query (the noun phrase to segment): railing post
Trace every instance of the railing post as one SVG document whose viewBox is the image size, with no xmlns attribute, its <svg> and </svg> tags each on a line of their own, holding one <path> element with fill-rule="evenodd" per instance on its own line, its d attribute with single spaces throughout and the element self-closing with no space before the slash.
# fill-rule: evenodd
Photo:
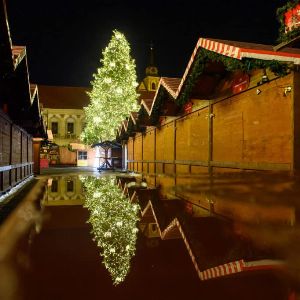
<svg viewBox="0 0 300 300">
<path fill-rule="evenodd" d="M 213 116 L 214 118 L 213 111 L 213 107 L 212 100 L 209 100 L 209 104 L 208 121 L 208 172 L 210 176 L 212 173 L 212 169 L 211 162 L 213 159 Z"/>
</svg>

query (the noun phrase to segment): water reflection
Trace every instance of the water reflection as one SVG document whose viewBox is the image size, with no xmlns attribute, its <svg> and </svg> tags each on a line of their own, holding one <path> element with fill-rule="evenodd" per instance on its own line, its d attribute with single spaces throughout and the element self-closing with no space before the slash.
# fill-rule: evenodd
<svg viewBox="0 0 300 300">
<path fill-rule="evenodd" d="M 111 274 L 114 284 L 122 283 L 129 272 L 131 259 L 135 253 L 137 236 L 138 229 L 137 228 L 139 205 L 130 203 L 121 191 L 116 185 L 115 178 L 110 176 L 97 178 L 91 176 L 83 177 L 82 175 L 81 180 L 84 186 L 86 199 L 84 205 L 90 212 L 90 216 L 88 221 L 92 226 L 92 233 L 97 244 L 101 249 L 101 254 L 105 266 Z"/>
<path fill-rule="evenodd" d="M 214 233 L 218 234 L 228 227 L 228 231 L 233 235 L 235 241 L 241 241 L 244 246 L 236 250 L 230 245 L 235 258 L 242 259 L 246 261 L 261 259 L 271 259 L 281 263 L 286 277 L 295 281 L 298 287 L 300 282 L 300 245 L 299 241 L 300 231 L 298 220 L 299 216 L 300 176 L 277 172 L 260 172 L 246 171 L 244 172 L 216 173 L 211 176 L 204 174 L 193 175 L 189 174 L 177 176 L 167 176 L 160 174 L 146 176 L 147 182 L 151 182 L 154 187 L 158 189 L 161 200 L 179 199 L 187 204 L 185 206 L 194 217 L 199 208 L 205 209 L 210 216 L 223 219 L 221 227 Z M 208 228 L 209 236 L 214 234 L 212 228 Z M 218 256 L 225 253 L 224 246 Z M 269 265 L 260 268 L 266 270 Z M 204 241 L 203 235 L 199 240 Z M 208 245 L 204 245 L 207 250 Z"/>
<path fill-rule="evenodd" d="M 82 188 L 82 183 L 77 175 L 70 175 L 68 176 L 54 176 L 48 179 L 47 189 L 45 198 L 42 202 L 43 206 L 55 206 L 76 205 L 83 205 L 84 201 L 84 196 Z"/>
<path fill-rule="evenodd" d="M 104 297 L 110 299 L 192 299 L 200 295 L 204 299 L 273 299 L 293 299 L 291 295 L 299 290 L 300 242 L 299 225 L 297 221 L 299 214 L 299 185 L 297 179 L 269 174 L 220 174 L 213 177 L 205 176 L 158 177 L 154 178 L 143 177 L 148 181 L 145 186 L 141 175 L 130 176 L 116 173 L 119 185 L 115 185 L 115 178 L 107 176 L 79 178 L 70 174 L 63 176 L 54 176 L 48 181 L 47 198 L 42 201 L 44 221 L 40 232 L 40 225 L 24 237 L 24 243 L 16 245 L 18 252 L 10 264 L 0 264 L 0 299 L 4 299 L 1 290 L 7 294 L 18 289 L 20 284 L 24 287 L 24 297 L 10 299 L 40 300 L 67 299 L 94 299 Z M 23 210 L 21 216 L 32 217 Z M 100 263 L 99 246 L 104 263 Z M 95 242 L 90 237 L 92 228 Z"/>
</svg>

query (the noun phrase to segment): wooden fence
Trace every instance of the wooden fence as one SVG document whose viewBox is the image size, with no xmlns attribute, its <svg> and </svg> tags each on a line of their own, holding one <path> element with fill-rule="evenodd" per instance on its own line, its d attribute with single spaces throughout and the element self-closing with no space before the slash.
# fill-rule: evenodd
<svg viewBox="0 0 300 300">
<path fill-rule="evenodd" d="M 18 126 L 12 123 L 12 122 L 4 113 L 0 112 L 0 193 L 3 193 L 10 189 L 28 177 L 33 174 L 33 155 L 32 136 Z"/>
</svg>

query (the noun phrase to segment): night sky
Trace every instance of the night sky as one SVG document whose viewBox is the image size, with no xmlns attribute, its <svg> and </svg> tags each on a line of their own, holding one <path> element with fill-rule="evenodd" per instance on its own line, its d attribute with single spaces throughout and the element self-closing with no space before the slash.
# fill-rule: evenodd
<svg viewBox="0 0 300 300">
<path fill-rule="evenodd" d="M 279 25 L 276 18 L 276 9 L 284 5 L 287 0 L 254 0 L 250 1 L 236 0 L 223 0 L 195 1 L 197 6 L 189 0 L 144 0 L 140 1 L 110 0 L 53 0 L 49 1 L 25 0 L 6 0 L 9 21 L 12 40 L 14 45 L 27 45 L 27 52 L 31 82 L 40 84 L 74 86 L 90 86 L 92 75 L 100 65 L 99 61 L 102 51 L 109 42 L 113 29 L 117 29 L 123 32 L 131 45 L 132 55 L 136 62 L 139 81 L 143 78 L 145 68 L 149 61 L 149 48 L 152 40 L 155 50 L 155 62 L 159 69 L 159 76 L 181 77 L 199 37 L 206 37 L 271 44 L 276 44 Z"/>
</svg>

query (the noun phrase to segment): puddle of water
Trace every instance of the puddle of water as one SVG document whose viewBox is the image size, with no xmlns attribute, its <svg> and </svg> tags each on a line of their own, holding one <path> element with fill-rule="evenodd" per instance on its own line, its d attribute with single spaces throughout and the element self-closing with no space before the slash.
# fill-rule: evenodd
<svg viewBox="0 0 300 300">
<path fill-rule="evenodd" d="M 295 193 L 296 182 L 288 180 L 267 180 L 268 185 L 259 178 L 233 178 L 229 183 L 228 178 L 221 176 L 212 180 L 206 177 L 199 179 L 185 177 L 176 179 L 176 185 L 165 189 L 163 178 L 159 178 L 159 189 L 147 188 L 139 188 L 133 184 L 125 193 L 121 193 L 125 185 L 117 187 L 112 177 L 81 177 L 67 174 L 63 176 L 54 176 L 48 181 L 47 196 L 42 203 L 44 221 L 41 230 L 37 228 L 24 238 L 19 247 L 16 261 L 5 266 L 0 266 L 0 289 L 5 292 L 6 299 L 52 299 L 96 299 L 102 297 L 112 299 L 190 299 L 200 295 L 205 299 L 288 299 L 298 287 L 298 247 L 299 243 L 296 216 L 298 211 Z M 255 270 L 201 281 L 199 277 L 216 275 L 221 269 L 213 270 L 209 268 L 244 259 L 244 269 L 252 270 L 248 262 L 265 262 L 272 258 L 272 262 L 284 259 L 289 269 L 276 268 L 261 270 L 256 266 Z M 256 211 L 257 219 L 250 211 L 256 207 L 260 207 Z M 166 200 L 156 201 L 153 195 Z M 123 194 L 131 196 L 131 203 Z M 182 194 L 190 201 L 182 200 Z M 237 266 L 225 265 L 229 269 Z M 267 214 L 267 209 L 271 209 L 271 213 Z M 169 187 L 170 178 L 166 182 Z M 284 194 L 289 195 L 282 200 Z M 272 197 L 273 193 L 279 196 Z"/>
<path fill-rule="evenodd" d="M 129 271 L 131 263 L 131 259 L 135 254 L 137 234 L 138 230 L 137 223 L 139 219 L 138 214 L 140 208 L 138 204 L 129 202 L 129 201 L 115 183 L 115 177 L 108 176 L 97 178 L 90 176 L 87 177 L 81 177 L 85 192 L 86 199 L 84 205 L 89 210 L 90 216 L 88 221 L 92 226 L 92 231 L 93 239 L 101 250 L 101 255 L 105 266 L 112 276 L 113 282 L 116 285 L 124 281 Z"/>
</svg>

